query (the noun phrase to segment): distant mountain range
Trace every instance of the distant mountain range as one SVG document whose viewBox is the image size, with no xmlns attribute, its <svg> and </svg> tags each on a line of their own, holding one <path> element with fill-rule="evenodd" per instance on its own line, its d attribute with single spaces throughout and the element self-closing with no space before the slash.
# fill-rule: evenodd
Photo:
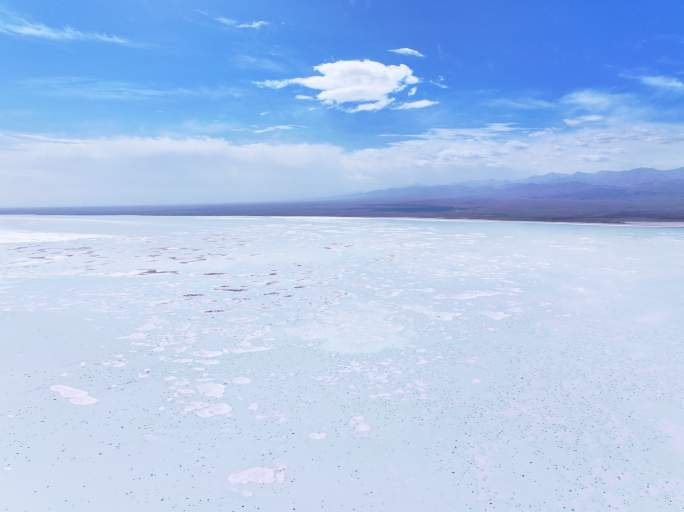
<svg viewBox="0 0 684 512">
<path fill-rule="evenodd" d="M 440 210 L 439 216 L 450 217 L 549 220 L 616 221 L 663 220 L 684 220 L 684 168 L 667 171 L 644 168 L 625 171 L 607 171 L 592 173 L 561 174 L 553 173 L 512 181 L 469 182 L 442 186 L 421 186 L 382 190 L 351 196 L 343 200 L 388 212 L 395 208 L 431 211 Z"/>
<path fill-rule="evenodd" d="M 498 181 L 494 180 L 469 182 L 447 185 L 410 187 L 378 190 L 366 193 L 347 196 L 346 199 L 365 200 L 422 200 L 470 197 L 495 197 L 539 199 L 544 198 L 601 199 L 629 196 L 635 194 L 642 195 L 681 193 L 684 189 L 684 167 L 666 172 L 648 168 L 640 168 L 626 171 L 605 171 L 593 173 L 580 172 L 572 174 L 551 173 L 513 181 Z"/>
<path fill-rule="evenodd" d="M 607 171 L 594 173 L 548 174 L 512 181 L 483 181 L 434 186 L 418 186 L 381 190 L 324 200 L 297 202 L 209 205 L 100 207 L 96 208 L 42 208 L 0 209 L 0 213 L 73 214 L 192 215 L 293 215 L 393 217 L 422 217 L 601 222 L 652 221 L 684 221 L 684 168 L 666 171 L 644 168 L 625 171 Z"/>
</svg>

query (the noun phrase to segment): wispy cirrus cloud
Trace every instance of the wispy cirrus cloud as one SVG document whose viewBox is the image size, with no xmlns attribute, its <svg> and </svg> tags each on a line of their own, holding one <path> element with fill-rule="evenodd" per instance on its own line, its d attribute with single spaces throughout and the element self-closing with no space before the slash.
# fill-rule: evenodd
<svg viewBox="0 0 684 512">
<path fill-rule="evenodd" d="M 226 17 L 220 16 L 213 19 L 224 26 L 240 29 L 260 29 L 269 25 L 270 23 L 266 21 L 262 20 L 257 20 L 249 22 L 240 22 L 236 20 Z"/>
<path fill-rule="evenodd" d="M 625 103 L 629 95 L 601 91 L 590 89 L 583 89 L 567 94 L 560 99 L 560 103 L 570 106 L 587 110 L 596 111 L 606 111 L 617 107 Z"/>
<path fill-rule="evenodd" d="M 281 131 L 288 131 L 297 128 L 297 126 L 291 125 L 276 125 L 272 126 L 268 126 L 263 128 L 251 129 L 252 133 L 259 134 L 276 132 Z"/>
<path fill-rule="evenodd" d="M 254 69 L 273 72 L 285 72 L 285 65 L 280 61 L 268 56 L 256 56 L 245 54 L 235 55 L 231 60 L 234 64 L 242 68 L 249 69 Z"/>
<path fill-rule="evenodd" d="M 430 107 L 439 104 L 438 101 L 424 99 L 416 101 L 402 103 L 393 108 L 399 110 L 407 110 L 420 109 Z"/>
<path fill-rule="evenodd" d="M 425 56 L 424 54 L 416 50 L 411 48 L 403 47 L 404 48 L 400 48 L 388 50 L 389 52 L 405 56 L 410 56 L 424 58 Z"/>
<path fill-rule="evenodd" d="M 563 119 L 564 123 L 569 126 L 577 126 L 582 124 L 598 122 L 604 120 L 605 116 L 593 114 L 588 115 L 584 115 L 573 118 L 567 118 Z"/>
<path fill-rule="evenodd" d="M 214 87 L 203 86 L 191 88 L 176 87 L 164 88 L 122 81 L 115 81 L 97 80 L 78 77 L 52 77 L 48 78 L 24 80 L 18 83 L 19 86 L 33 93 L 48 96 L 55 96 L 71 98 L 80 98 L 92 100 L 115 101 L 136 101 L 155 100 L 178 98 L 202 98 L 216 100 L 231 97 L 238 97 L 242 94 L 238 89 L 224 86 Z"/>
<path fill-rule="evenodd" d="M 517 97 L 515 98 L 496 98 L 488 100 L 484 103 L 486 106 L 500 108 L 498 107 L 517 110 L 527 110 L 550 109 L 556 106 L 554 102 L 542 99 L 531 97 Z"/>
<path fill-rule="evenodd" d="M 8 36 L 27 38 L 39 39 L 57 42 L 92 42 L 113 44 L 129 46 L 137 46 L 139 45 L 123 37 L 101 32 L 90 32 L 78 30 L 69 26 L 61 27 L 51 27 L 42 23 L 32 21 L 7 11 L 0 9 L 0 34 Z"/>
<path fill-rule="evenodd" d="M 629 121 L 633 122 L 675 120 L 680 107 L 671 103 L 666 110 L 662 108 L 662 99 L 654 94 L 640 94 L 634 91 L 597 89 L 578 89 L 555 98 L 542 99 L 532 96 L 501 98 L 494 97 L 482 101 L 483 105 L 498 109 L 529 111 L 539 110 L 539 117 L 543 123 L 560 122 L 569 127 L 601 122 Z M 654 87 L 666 87 L 673 92 L 678 93 L 677 83 L 662 83 L 658 82 Z M 630 79 L 639 80 L 634 76 L 629 76 Z"/>
<path fill-rule="evenodd" d="M 429 83 L 439 88 L 444 89 L 448 89 L 448 86 L 444 77 L 440 75 L 441 76 L 438 76 L 436 80 L 430 80 Z"/>
<path fill-rule="evenodd" d="M 680 80 L 679 78 L 661 75 L 650 75 L 648 76 L 640 76 L 639 79 L 642 84 L 658 89 L 676 92 L 684 92 L 684 81 Z"/>
<path fill-rule="evenodd" d="M 234 123 L 218 120 L 211 121 L 189 120 L 182 123 L 181 128 L 183 128 L 180 133 L 186 133 L 212 135 L 230 133 L 240 133 L 263 134 L 293 130 L 302 127 L 297 125 L 291 125 L 255 126 L 246 127 L 237 125 Z"/>
<path fill-rule="evenodd" d="M 394 94 L 420 81 L 410 68 L 404 64 L 396 65 L 386 65 L 382 63 L 370 60 L 342 60 L 334 62 L 326 63 L 313 67 L 320 75 L 280 80 L 271 80 L 256 82 L 258 86 L 276 89 L 297 85 L 318 91 L 316 98 L 325 105 L 335 105 L 345 107 L 347 112 L 377 111 L 386 107 L 395 101 Z"/>
<path fill-rule="evenodd" d="M 242 23 L 237 25 L 237 28 L 255 29 L 259 29 L 269 25 L 269 22 L 262 20 L 256 20 L 258 21 L 254 21 L 247 23 Z"/>
</svg>

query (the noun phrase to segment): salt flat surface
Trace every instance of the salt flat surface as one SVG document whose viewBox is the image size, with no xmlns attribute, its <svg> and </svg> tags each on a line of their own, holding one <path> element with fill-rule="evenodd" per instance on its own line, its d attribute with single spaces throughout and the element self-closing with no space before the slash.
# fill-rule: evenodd
<svg viewBox="0 0 684 512">
<path fill-rule="evenodd" d="M 0 414 L 0 511 L 421 511 L 682 511 L 684 500 L 684 230 L 666 227 L 563 225 L 489 222 L 335 219 L 1 217 L 0 222 Z"/>
</svg>

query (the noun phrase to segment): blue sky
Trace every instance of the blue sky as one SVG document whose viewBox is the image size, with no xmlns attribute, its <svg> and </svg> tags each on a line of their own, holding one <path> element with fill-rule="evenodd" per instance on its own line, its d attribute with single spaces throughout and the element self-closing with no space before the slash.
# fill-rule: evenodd
<svg viewBox="0 0 684 512">
<path fill-rule="evenodd" d="M 510 178 L 548 172 L 590 171 L 648 166 L 671 168 L 684 165 L 684 4 L 680 1 L 631 2 L 389 1 L 372 0 L 274 1 L 120 0 L 116 2 L 64 0 L 59 2 L 0 0 L 0 206 L 209 202 L 292 199 L 415 184 L 447 183 L 471 179 Z"/>
</svg>

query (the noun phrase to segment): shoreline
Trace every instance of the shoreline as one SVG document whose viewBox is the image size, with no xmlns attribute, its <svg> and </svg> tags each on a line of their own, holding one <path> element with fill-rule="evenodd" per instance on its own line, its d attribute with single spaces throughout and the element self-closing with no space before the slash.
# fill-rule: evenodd
<svg viewBox="0 0 684 512">
<path fill-rule="evenodd" d="M 0 212 L 0 219 L 23 218 L 114 218 L 118 217 L 139 218 L 178 218 L 213 219 L 267 219 L 320 220 L 331 219 L 342 220 L 346 219 L 371 220 L 424 221 L 459 222 L 509 222 L 513 223 L 596 226 L 614 226 L 656 228 L 684 228 L 684 221 L 640 220 L 622 220 L 618 221 L 600 220 L 572 220 L 505 218 L 448 217 L 406 216 L 373 216 L 331 215 L 271 215 L 227 214 L 221 215 L 181 214 L 105 213 L 26 213 L 22 212 L 12 213 L 6 213 Z"/>
</svg>

